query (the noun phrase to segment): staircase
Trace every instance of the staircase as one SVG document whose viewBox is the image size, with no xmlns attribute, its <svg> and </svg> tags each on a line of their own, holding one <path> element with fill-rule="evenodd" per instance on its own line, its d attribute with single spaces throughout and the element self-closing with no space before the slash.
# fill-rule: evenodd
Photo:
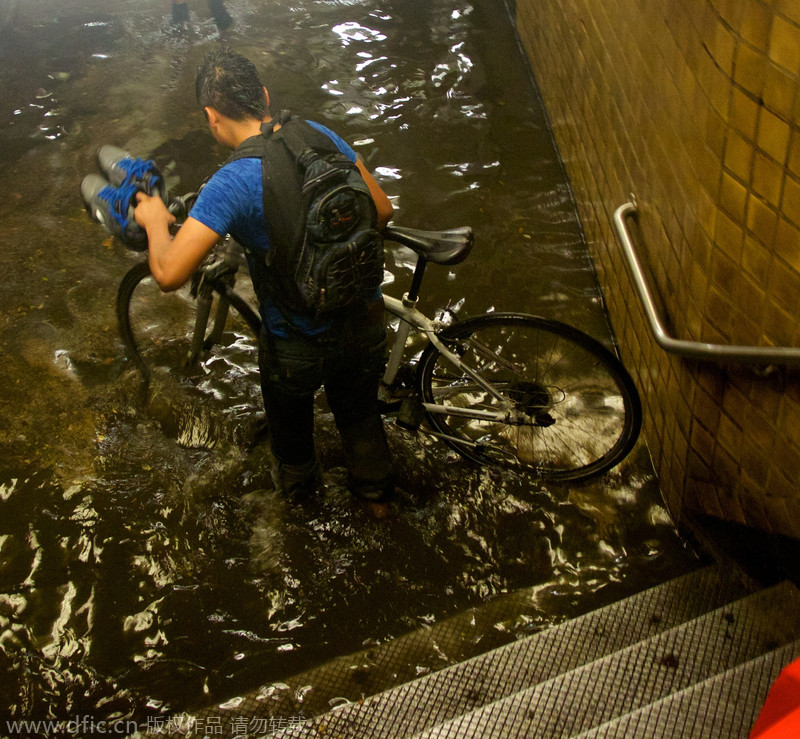
<svg viewBox="0 0 800 739">
<path fill-rule="evenodd" d="M 617 737 L 746 738 L 773 682 L 784 665 L 800 656 L 800 591 L 789 581 L 761 589 L 747 585 L 728 568 L 714 564 L 534 635 L 355 703 L 347 703 L 310 721 L 276 730 L 274 737 L 337 737 L 352 739 L 415 739 L 494 738 Z"/>
</svg>

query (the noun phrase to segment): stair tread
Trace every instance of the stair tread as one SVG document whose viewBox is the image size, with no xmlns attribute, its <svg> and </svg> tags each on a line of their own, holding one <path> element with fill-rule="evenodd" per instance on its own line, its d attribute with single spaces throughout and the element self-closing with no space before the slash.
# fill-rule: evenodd
<svg viewBox="0 0 800 739">
<path fill-rule="evenodd" d="M 753 594 L 707 614 L 588 664 L 417 734 L 420 739 L 472 736 L 491 737 L 568 737 L 622 715 L 722 672 L 800 636 L 796 615 L 800 607 L 800 592 L 788 582 Z"/>
<path fill-rule="evenodd" d="M 314 736 L 317 726 L 324 723 L 326 731 L 335 736 L 372 738 L 410 736 L 429 727 L 497 701 L 625 648 L 651 636 L 661 633 L 746 594 L 748 589 L 719 566 L 702 568 L 520 640 L 371 697 L 359 703 L 345 705 L 296 729 L 290 736 Z"/>
<path fill-rule="evenodd" d="M 674 737 L 682 739 L 705 739 L 710 736 L 723 736 L 729 739 L 746 739 L 763 705 L 772 684 L 784 667 L 800 656 L 800 639 L 686 689 L 580 734 L 574 739 L 610 739 L 645 736 Z"/>
</svg>

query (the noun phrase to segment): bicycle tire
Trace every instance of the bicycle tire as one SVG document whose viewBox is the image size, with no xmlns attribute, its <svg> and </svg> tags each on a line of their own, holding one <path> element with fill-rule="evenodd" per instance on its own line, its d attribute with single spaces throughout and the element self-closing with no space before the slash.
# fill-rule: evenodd
<svg viewBox="0 0 800 739">
<path fill-rule="evenodd" d="M 145 378 L 149 380 L 153 369 L 158 366 L 164 366 L 174 370 L 179 367 L 190 371 L 185 362 L 195 329 L 196 302 L 188 285 L 169 293 L 163 293 L 153 279 L 147 262 L 138 262 L 124 276 L 118 289 L 116 309 L 120 336 L 128 356 Z M 247 302 L 229 287 L 218 281 L 210 281 L 215 293 L 215 304 L 221 291 L 240 315 L 246 325 L 246 330 L 258 339 L 260 328 L 260 319 Z"/>
<path fill-rule="evenodd" d="M 642 414 L 639 396 L 631 377 L 616 356 L 598 342 L 577 329 L 557 321 L 525 314 L 501 313 L 484 315 L 455 323 L 437 334 L 440 340 L 474 370 L 494 384 L 516 409 L 522 410 L 530 421 L 521 424 L 465 418 L 426 412 L 427 423 L 458 453 L 477 464 L 493 464 L 533 473 L 545 479 L 566 482 L 582 482 L 601 475 L 619 463 L 633 448 L 641 427 Z M 489 410 L 499 408 L 498 401 L 466 374 L 457 370 L 432 343 L 427 346 L 419 361 L 417 380 L 422 401 Z"/>
</svg>

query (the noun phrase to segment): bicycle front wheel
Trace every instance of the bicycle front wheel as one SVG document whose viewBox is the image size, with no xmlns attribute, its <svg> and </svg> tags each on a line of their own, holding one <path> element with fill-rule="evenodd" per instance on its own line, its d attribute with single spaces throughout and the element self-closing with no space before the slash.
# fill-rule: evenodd
<svg viewBox="0 0 800 739">
<path fill-rule="evenodd" d="M 428 346 L 420 359 L 418 370 L 419 391 L 424 402 L 438 407 L 428 406 L 427 420 L 440 437 L 461 455 L 480 464 L 495 464 L 531 472 L 544 478 L 562 481 L 583 481 L 602 474 L 620 462 L 633 447 L 641 426 L 641 405 L 635 385 L 620 361 L 598 341 L 564 323 L 525 314 L 487 314 L 450 325 L 438 335 L 447 348 L 459 357 L 463 366 L 458 367 L 432 345 Z M 476 375 L 492 385 L 494 394 L 478 383 Z"/>
<path fill-rule="evenodd" d="M 214 291 L 213 303 L 206 317 L 198 322 L 198 303 L 188 285 L 169 293 L 163 293 L 152 276 L 147 262 L 136 263 L 123 277 L 117 295 L 117 316 L 120 335 L 128 355 L 145 377 L 149 378 L 154 367 L 165 367 L 171 370 L 179 369 L 190 374 L 198 370 L 201 359 L 200 350 L 209 348 L 209 343 L 221 341 L 223 328 L 229 343 L 237 341 L 237 336 L 258 336 L 259 318 L 245 301 L 235 293 L 224 298 L 236 308 L 237 313 L 228 310 L 227 304 L 220 307 L 220 294 Z"/>
</svg>

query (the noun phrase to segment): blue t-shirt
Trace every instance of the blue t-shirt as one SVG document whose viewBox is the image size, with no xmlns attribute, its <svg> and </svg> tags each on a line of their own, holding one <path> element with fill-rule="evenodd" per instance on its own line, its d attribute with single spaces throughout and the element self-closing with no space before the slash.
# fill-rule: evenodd
<svg viewBox="0 0 800 739">
<path fill-rule="evenodd" d="M 201 189 L 189 215 L 220 235 L 230 234 L 245 250 L 253 273 L 253 260 L 264 260 L 270 248 L 270 243 L 263 203 L 263 188 L 260 158 L 241 158 L 226 164 L 215 173 Z M 279 308 L 262 292 L 260 309 L 263 322 L 272 333 L 279 336 L 287 336 L 287 319 L 304 334 L 313 335 L 325 331 L 331 324 L 330 318 L 317 318 L 298 314 Z M 338 149 L 352 161 L 356 161 L 356 153 L 342 138 L 323 125 L 308 120 L 311 126 L 329 136 Z"/>
</svg>

